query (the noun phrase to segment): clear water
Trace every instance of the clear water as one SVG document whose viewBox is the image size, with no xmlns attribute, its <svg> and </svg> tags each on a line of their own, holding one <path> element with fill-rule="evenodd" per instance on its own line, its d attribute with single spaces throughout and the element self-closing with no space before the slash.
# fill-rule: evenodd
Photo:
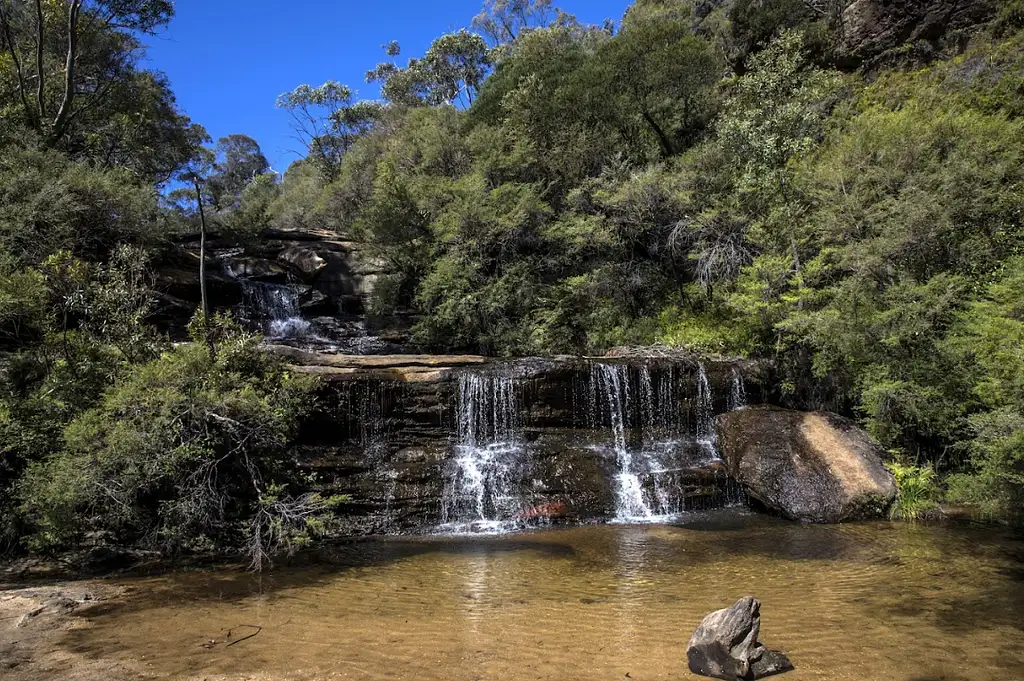
<svg viewBox="0 0 1024 681">
<path fill-rule="evenodd" d="M 64 633 L 60 646 L 68 654 L 117 662 L 127 678 L 295 681 L 330 679 L 414 679 L 423 681 L 636 679 L 640 681 L 688 681 L 685 644 L 703 616 L 751 593 L 762 600 L 761 640 L 788 653 L 797 670 L 780 678 L 792 681 L 995 681 L 1021 679 L 1024 668 L 1024 540 L 1006 531 L 984 527 L 870 523 L 807 527 L 746 513 L 719 511 L 676 526 L 595 526 L 503 536 L 397 538 L 342 546 L 320 558 L 258 576 L 234 570 L 191 572 L 124 581 L 130 591 L 120 600 L 81 610 L 81 627 Z M 243 625 L 262 626 L 259 635 L 230 647 L 221 643 L 205 648 Z M 74 659 L 50 666 L 38 681 L 65 679 L 74 668 Z"/>
</svg>

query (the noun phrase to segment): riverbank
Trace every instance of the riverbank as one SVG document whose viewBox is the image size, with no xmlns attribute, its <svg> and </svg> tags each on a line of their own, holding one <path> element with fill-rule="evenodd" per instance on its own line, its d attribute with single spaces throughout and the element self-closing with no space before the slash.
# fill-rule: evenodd
<svg viewBox="0 0 1024 681">
<path fill-rule="evenodd" d="M 99 605 L 124 594 L 124 587 L 92 582 L 79 582 L 29 586 L 0 584 L 0 675 L 7 681 L 117 681 L 145 677 L 142 665 L 105 659 L 91 659 L 59 644 L 68 632 L 90 626 L 89 621 L 74 616 L 82 607 Z"/>
</svg>

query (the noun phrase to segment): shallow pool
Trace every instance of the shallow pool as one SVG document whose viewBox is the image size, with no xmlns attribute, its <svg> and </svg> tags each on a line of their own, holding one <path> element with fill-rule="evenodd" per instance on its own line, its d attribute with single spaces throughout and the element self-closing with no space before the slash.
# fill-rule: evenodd
<svg viewBox="0 0 1024 681">
<path fill-rule="evenodd" d="M 347 545 L 312 565 L 282 567 L 260 576 L 234 571 L 196 572 L 127 581 L 127 596 L 80 612 L 90 625 L 67 632 L 61 644 L 90 657 L 144 661 L 147 671 L 164 678 L 509 680 L 675 680 L 696 678 L 686 670 L 686 642 L 703 615 L 750 593 L 762 600 L 762 641 L 788 653 L 798 670 L 779 678 L 802 680 L 986 681 L 1024 678 L 1024 541 L 1010 531 L 970 525 L 915 525 L 883 522 L 806 527 L 732 509 L 691 518 L 671 526 L 591 526 L 503 536 L 394 538 Z"/>
</svg>

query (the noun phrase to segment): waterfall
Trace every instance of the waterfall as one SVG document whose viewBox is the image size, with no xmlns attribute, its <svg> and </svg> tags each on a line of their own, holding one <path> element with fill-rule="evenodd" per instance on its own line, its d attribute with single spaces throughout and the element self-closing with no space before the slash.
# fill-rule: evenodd
<svg viewBox="0 0 1024 681">
<path fill-rule="evenodd" d="M 501 374 L 466 372 L 459 377 L 457 400 L 455 457 L 446 468 L 442 510 L 445 529 L 457 531 L 503 531 L 518 525 L 516 516 L 527 508 L 521 489 L 523 476 L 525 448 L 521 436 L 521 415 L 516 384 L 511 376 Z"/>
<path fill-rule="evenodd" d="M 641 417 L 643 426 L 642 437 L 645 442 L 655 439 L 660 420 L 653 383 L 652 373 L 649 366 L 645 364 L 640 368 Z"/>
<path fill-rule="evenodd" d="M 745 385 L 742 375 L 738 369 L 733 367 L 728 408 L 731 412 L 746 406 L 747 399 Z"/>
<path fill-rule="evenodd" d="M 663 520 L 686 510 L 686 497 L 692 494 L 691 472 L 718 459 L 714 414 L 715 398 L 706 366 L 698 363 L 694 372 L 680 370 L 677 366 L 648 362 L 639 365 L 595 363 L 590 366 L 590 398 L 588 409 L 590 428 L 608 427 L 610 443 L 603 450 L 614 455 L 615 520 L 619 522 L 649 522 Z"/>
<path fill-rule="evenodd" d="M 629 422 L 631 404 L 628 365 L 596 364 L 592 368 L 595 387 L 600 386 L 603 392 L 611 424 L 618 472 L 616 476 L 616 520 L 623 521 L 652 518 L 654 514 L 646 500 L 643 488 L 633 462 L 633 452 L 628 445 L 626 432 Z M 642 395 L 653 395 L 653 391 L 642 388 Z"/>
<path fill-rule="evenodd" d="M 475 447 L 479 445 L 498 442 L 515 441 L 519 436 L 521 416 L 519 412 L 518 397 L 513 379 L 506 375 L 486 375 L 475 373 L 465 373 L 460 376 L 458 391 L 457 433 L 460 445 Z"/>
<path fill-rule="evenodd" d="M 253 316 L 262 321 L 264 325 L 263 329 L 267 336 L 274 340 L 310 338 L 312 334 L 311 323 L 302 317 L 298 293 L 290 286 L 240 279 L 243 289 L 247 308 L 252 311 Z"/>
<path fill-rule="evenodd" d="M 696 416 L 697 426 L 696 436 L 700 442 L 714 445 L 715 438 L 713 394 L 704 363 L 700 363 L 698 367 Z"/>
</svg>

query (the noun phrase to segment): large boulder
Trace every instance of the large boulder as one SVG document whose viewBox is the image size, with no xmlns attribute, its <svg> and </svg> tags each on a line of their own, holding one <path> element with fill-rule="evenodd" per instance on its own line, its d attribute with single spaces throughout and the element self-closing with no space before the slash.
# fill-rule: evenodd
<svg viewBox="0 0 1024 681">
<path fill-rule="evenodd" d="M 690 639 L 687 652 L 689 670 L 696 674 L 731 681 L 758 679 L 792 670 L 793 666 L 784 653 L 768 649 L 758 641 L 760 626 L 760 601 L 747 595 L 731 607 L 711 613 L 705 617 Z"/>
<path fill-rule="evenodd" d="M 750 496 L 789 519 L 821 523 L 832 523 L 883 516 L 896 498 L 897 490 L 893 477 L 881 462 L 882 449 L 870 436 L 851 421 L 833 414 L 800 412 L 758 405 L 718 416 L 717 425 L 721 450 L 732 475 Z"/>
</svg>

